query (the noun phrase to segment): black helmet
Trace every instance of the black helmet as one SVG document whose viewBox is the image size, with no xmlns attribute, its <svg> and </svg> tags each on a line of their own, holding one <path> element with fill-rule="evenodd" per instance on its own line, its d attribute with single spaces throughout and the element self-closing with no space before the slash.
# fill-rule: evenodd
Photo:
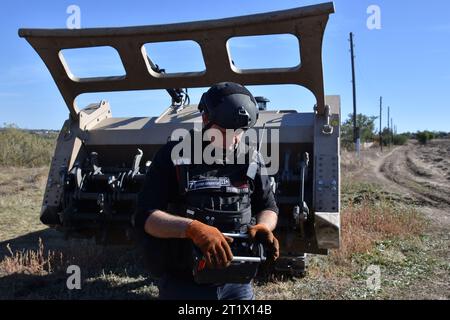
<svg viewBox="0 0 450 320">
<path fill-rule="evenodd" d="M 257 123 L 259 110 L 257 103 L 250 91 L 240 84 L 229 82 L 223 82 L 212 86 L 201 98 L 198 108 L 201 112 L 205 112 L 208 116 L 210 123 L 218 125 L 223 128 L 230 129 L 237 129 L 241 128 L 246 129 L 253 127 Z"/>
</svg>

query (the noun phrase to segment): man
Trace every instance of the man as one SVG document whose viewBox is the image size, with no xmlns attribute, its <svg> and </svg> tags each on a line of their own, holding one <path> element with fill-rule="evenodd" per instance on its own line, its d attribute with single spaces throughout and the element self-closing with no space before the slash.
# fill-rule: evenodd
<svg viewBox="0 0 450 320">
<path fill-rule="evenodd" d="M 146 252 L 150 257 L 151 271 L 161 277 L 158 285 L 161 299 L 226 299 L 247 300 L 254 299 L 252 283 L 238 284 L 224 283 L 201 285 L 195 282 L 192 273 L 192 243 L 200 250 L 204 257 L 207 269 L 225 269 L 229 267 L 234 257 L 230 245 L 234 240 L 222 234 L 246 231 L 253 242 L 261 242 L 268 251 L 268 260 L 275 261 L 279 254 L 279 244 L 272 232 L 276 227 L 278 211 L 269 177 L 263 174 L 260 162 L 252 174 L 248 161 L 242 164 L 228 160 L 236 158 L 244 131 L 254 126 L 258 117 L 258 107 L 255 99 L 244 86 L 229 82 L 214 85 L 203 95 L 199 105 L 203 121 L 203 132 L 214 132 L 209 135 L 210 140 L 202 145 L 201 151 L 210 146 L 214 146 L 216 161 L 212 164 L 207 164 L 203 160 L 197 165 L 191 159 L 181 159 L 172 154 L 175 146 L 180 142 L 169 142 L 158 151 L 147 174 L 143 189 L 139 196 L 138 204 L 139 212 L 136 217 L 136 225 L 145 229 Z M 227 128 L 235 130 L 231 139 L 226 139 Z"/>
</svg>

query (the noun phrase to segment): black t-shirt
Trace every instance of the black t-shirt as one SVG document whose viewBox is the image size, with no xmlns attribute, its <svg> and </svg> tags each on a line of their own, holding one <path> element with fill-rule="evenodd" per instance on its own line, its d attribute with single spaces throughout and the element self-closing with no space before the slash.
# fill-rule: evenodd
<svg viewBox="0 0 450 320">
<path fill-rule="evenodd" d="M 176 170 L 171 158 L 171 154 L 173 147 L 179 142 L 168 142 L 156 154 L 146 175 L 144 185 L 138 196 L 137 209 L 138 209 L 135 221 L 135 225 L 139 228 L 144 226 L 146 220 L 151 212 L 155 210 L 167 211 L 169 203 L 176 203 L 179 198 L 179 188 Z M 254 180 L 254 189 L 251 198 L 252 212 L 258 213 L 265 210 L 270 210 L 278 213 L 278 209 L 270 183 L 269 176 L 265 175 L 259 165 Z"/>
</svg>

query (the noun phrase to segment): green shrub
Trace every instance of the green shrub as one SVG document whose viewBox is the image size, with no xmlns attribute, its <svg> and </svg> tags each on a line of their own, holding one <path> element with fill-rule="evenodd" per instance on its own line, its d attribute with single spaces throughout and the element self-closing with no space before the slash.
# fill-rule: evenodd
<svg viewBox="0 0 450 320">
<path fill-rule="evenodd" d="M 424 145 L 428 143 L 431 140 L 435 138 L 435 136 L 433 132 L 427 131 L 419 131 L 421 132 L 417 132 L 416 137 L 419 142 L 419 143 Z"/>
<path fill-rule="evenodd" d="M 405 145 L 409 139 L 409 137 L 405 134 L 397 134 L 399 135 L 394 135 L 394 137 L 393 141 L 394 145 Z"/>
<path fill-rule="evenodd" d="M 56 143 L 56 133 L 44 134 L 38 134 L 19 129 L 13 125 L 9 125 L 6 127 L 0 129 L 0 166 L 7 166 L 30 167 L 36 167 L 49 165 L 51 161 Z"/>
</svg>

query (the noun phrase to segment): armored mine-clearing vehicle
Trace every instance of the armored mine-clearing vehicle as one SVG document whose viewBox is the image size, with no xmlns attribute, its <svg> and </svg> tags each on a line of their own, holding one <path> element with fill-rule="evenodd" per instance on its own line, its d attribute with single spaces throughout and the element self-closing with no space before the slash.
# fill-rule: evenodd
<svg viewBox="0 0 450 320">
<path fill-rule="evenodd" d="M 295 84 L 310 89 L 317 101 L 308 113 L 293 111 L 261 111 L 256 128 L 262 128 L 264 124 L 268 134 L 275 129 L 279 129 L 279 149 L 280 167 L 274 178 L 277 202 L 280 209 L 279 223 L 275 233 L 281 243 L 281 256 L 276 265 L 276 269 L 293 273 L 304 272 L 304 254 L 327 254 L 329 249 L 338 249 L 340 242 L 340 169 L 339 146 L 340 124 L 340 96 L 325 96 L 322 66 L 322 41 L 329 15 L 335 12 L 333 2 L 287 10 L 218 20 L 136 27 L 102 28 L 71 30 L 21 29 L 18 34 L 28 41 L 44 61 L 65 101 L 70 113 L 59 135 L 46 186 L 40 218 L 43 223 L 64 232 L 69 236 L 95 237 L 98 242 L 109 244 L 133 240 L 133 223 L 137 194 L 142 186 L 146 171 L 156 151 L 166 143 L 174 128 L 190 129 L 202 120 L 196 106 L 184 101 L 185 91 L 177 88 L 204 88 L 220 82 L 231 81 L 246 85 L 266 85 Z M 292 68 L 239 70 L 232 61 L 226 44 L 229 39 L 234 37 L 289 34 L 301 39 L 301 64 Z M 139 90 L 166 89 L 171 97 L 172 103 L 162 114 L 146 118 L 114 118 L 112 109 L 107 101 L 91 104 L 80 110 L 75 102 L 76 97 L 83 93 Z M 126 72 L 125 76 L 111 77 L 77 78 L 70 71 L 60 50 L 106 46 L 116 49 Z M 192 40 L 200 46 L 206 68 L 201 72 L 166 74 L 153 63 L 145 51 L 145 43 Z"/>
</svg>

